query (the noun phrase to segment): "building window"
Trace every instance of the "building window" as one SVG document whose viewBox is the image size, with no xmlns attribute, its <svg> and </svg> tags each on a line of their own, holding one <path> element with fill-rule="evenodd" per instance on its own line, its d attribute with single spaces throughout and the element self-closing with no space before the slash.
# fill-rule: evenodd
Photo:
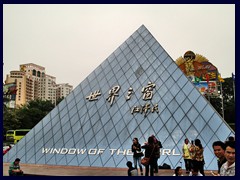
<svg viewBox="0 0 240 180">
<path fill-rule="evenodd" d="M 39 70 L 37 73 L 37 77 L 40 77 L 40 73 L 41 74 Z"/>
<path fill-rule="evenodd" d="M 33 69 L 32 74 L 34 76 L 36 76 L 36 71 L 37 70 Z"/>
</svg>

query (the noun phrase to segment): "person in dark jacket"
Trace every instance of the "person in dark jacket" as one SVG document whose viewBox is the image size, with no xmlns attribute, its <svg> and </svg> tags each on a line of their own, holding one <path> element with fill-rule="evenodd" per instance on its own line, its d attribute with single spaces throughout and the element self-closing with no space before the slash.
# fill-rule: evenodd
<svg viewBox="0 0 240 180">
<path fill-rule="evenodd" d="M 155 154 L 157 150 L 157 148 L 155 148 L 154 142 L 154 138 L 150 136 L 148 139 L 148 142 L 143 145 L 142 148 L 145 149 L 145 157 L 146 157 L 150 158 L 149 165 L 145 166 L 145 176 L 149 176 L 149 166 L 150 168 L 150 176 L 154 176 L 154 172 L 155 160 L 156 157 Z"/>
<path fill-rule="evenodd" d="M 153 135 L 150 137 L 153 137 L 154 141 L 155 148 L 156 148 L 155 152 L 154 165 L 155 163 L 154 168 L 154 173 L 158 173 L 158 168 L 159 170 L 158 165 L 158 160 L 160 157 L 160 148 L 162 148 L 162 145 L 160 141 Z"/>
<path fill-rule="evenodd" d="M 133 158 L 134 166 L 137 170 L 137 164 L 138 164 L 140 169 L 141 175 L 143 175 L 143 171 L 141 163 L 141 158 L 143 155 L 143 153 L 141 151 L 141 145 L 139 143 L 138 138 L 134 137 L 136 138 L 133 138 L 133 142 L 132 146 Z"/>
</svg>

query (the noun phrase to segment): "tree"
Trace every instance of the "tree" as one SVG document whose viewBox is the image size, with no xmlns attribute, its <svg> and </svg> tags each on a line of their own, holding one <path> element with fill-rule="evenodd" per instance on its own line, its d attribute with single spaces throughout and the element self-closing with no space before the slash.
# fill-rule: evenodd
<svg viewBox="0 0 240 180">
<path fill-rule="evenodd" d="M 230 124 L 233 129 L 235 129 L 235 107 L 234 94 L 234 90 L 233 81 L 232 77 L 228 78 L 225 78 L 223 83 L 222 85 L 223 93 L 224 111 L 224 115 L 226 122 Z"/>
<path fill-rule="evenodd" d="M 11 108 L 4 107 L 3 112 L 3 131 L 5 135 L 7 130 L 17 129 L 21 127 L 21 122 L 18 120 L 15 109 L 11 109 Z"/>
<path fill-rule="evenodd" d="M 223 116 L 222 109 L 222 102 L 220 97 L 216 97 L 211 96 L 209 97 L 210 98 L 206 97 L 208 101 L 209 100 L 211 104 L 220 115 Z"/>
<path fill-rule="evenodd" d="M 12 129 L 14 128 L 16 129 L 20 127 L 21 125 L 21 124 L 16 117 L 16 115 L 14 109 L 12 109 L 8 108 L 6 104 L 10 101 L 10 98 L 5 94 L 3 94 L 3 120 L 4 118 L 3 125 L 3 138 L 4 136 L 3 140 L 6 140 L 6 133 L 7 131 Z"/>
<path fill-rule="evenodd" d="M 36 100 L 30 101 L 29 103 L 22 107 L 18 109 L 17 114 L 18 118 L 21 123 L 21 128 L 31 129 L 32 128 L 49 113 L 54 107 L 54 105 L 50 102 L 52 101 L 45 100 L 47 101 L 38 99 Z"/>
<path fill-rule="evenodd" d="M 224 113 L 224 120 L 230 125 L 233 130 L 235 130 L 235 107 L 233 87 L 233 82 L 232 78 L 226 78 L 225 77 L 224 82 L 222 82 L 223 105 Z M 222 101 L 221 97 L 211 98 L 212 97 L 208 98 L 209 97 L 205 96 L 207 100 L 209 100 L 211 104 L 216 110 L 219 114 L 223 116 L 222 109 Z"/>
<path fill-rule="evenodd" d="M 57 99 L 56 101 L 56 105 L 58 105 L 64 98 L 64 96 L 62 96 L 62 97 Z"/>
<path fill-rule="evenodd" d="M 49 101 L 41 100 L 37 99 L 37 100 L 30 101 L 29 103 L 21 107 L 15 109 L 5 108 L 4 109 L 4 118 L 3 124 L 5 132 L 8 130 L 13 129 L 20 129 L 18 128 L 27 129 L 31 129 L 48 114 L 54 107 L 54 105 Z"/>
</svg>

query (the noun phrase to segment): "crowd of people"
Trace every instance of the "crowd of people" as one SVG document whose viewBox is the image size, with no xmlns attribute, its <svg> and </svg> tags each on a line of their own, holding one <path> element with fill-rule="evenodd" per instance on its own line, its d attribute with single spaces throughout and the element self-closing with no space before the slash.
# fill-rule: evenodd
<svg viewBox="0 0 240 180">
<path fill-rule="evenodd" d="M 149 176 L 154 176 L 154 173 L 158 173 L 158 160 L 160 157 L 160 150 L 162 146 L 161 142 L 153 135 L 148 138 L 148 141 L 141 145 L 138 140 L 139 139 L 134 137 L 132 146 L 133 158 L 134 166 L 132 166 L 132 162 L 128 161 L 127 166 L 129 167 L 128 172 L 128 176 L 138 175 L 138 168 L 139 166 L 141 176 L 143 174 L 143 166 L 141 163 L 142 157 L 150 159 L 148 165 L 144 164 L 145 168 L 145 176 Z M 212 172 L 212 176 L 235 176 L 235 138 L 231 135 L 225 142 L 217 141 L 213 142 L 212 146 L 214 153 L 217 158 L 218 172 Z M 186 176 L 205 176 L 204 169 L 204 163 L 205 165 L 204 156 L 204 148 L 202 144 L 200 139 L 196 139 L 190 143 L 188 137 L 184 141 L 182 148 L 182 156 L 184 160 L 186 172 Z M 173 176 L 184 176 L 183 171 L 181 166 L 177 166 L 174 172 Z M 142 149 L 145 149 L 145 154 L 142 153 Z M 134 170 L 135 174 L 130 172 Z"/>
<path fill-rule="evenodd" d="M 160 148 L 162 148 L 162 145 L 160 141 L 153 135 L 149 137 L 147 142 L 143 143 L 145 144 L 141 146 L 142 145 L 138 142 L 138 138 L 133 138 L 133 142 L 132 147 L 133 157 L 134 167 L 128 169 L 128 176 L 131 176 L 131 171 L 133 170 L 135 171 L 139 165 L 141 175 L 143 175 L 143 168 L 141 162 L 143 156 L 147 158 L 149 158 L 148 164 L 146 165 L 145 166 L 145 176 L 149 176 L 149 172 L 150 174 L 150 176 L 154 176 L 154 173 L 158 173 L 158 160 L 160 157 Z M 145 154 L 142 153 L 142 149 L 145 149 Z M 129 162 L 131 161 L 128 161 L 127 164 L 128 168 L 130 163 Z"/>
<path fill-rule="evenodd" d="M 212 172 L 213 177 L 214 176 L 235 176 L 235 138 L 231 135 L 225 142 L 219 141 L 217 141 L 213 142 L 212 146 L 214 153 L 217 158 L 218 172 L 216 173 Z M 187 137 L 184 141 L 184 143 L 182 148 L 183 156 L 185 164 L 186 172 L 190 176 L 194 175 L 194 174 L 198 176 L 205 176 L 204 169 L 204 163 L 205 165 L 204 156 L 204 149 L 199 139 L 195 139 L 195 141 L 190 143 Z"/>
</svg>

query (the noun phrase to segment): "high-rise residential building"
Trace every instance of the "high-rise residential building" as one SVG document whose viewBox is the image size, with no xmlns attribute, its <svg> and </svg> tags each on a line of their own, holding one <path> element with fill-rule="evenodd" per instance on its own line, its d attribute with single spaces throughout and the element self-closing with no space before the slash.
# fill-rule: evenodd
<svg viewBox="0 0 240 180">
<path fill-rule="evenodd" d="M 45 74 L 45 77 L 41 79 L 41 81 L 39 89 L 40 95 L 39 93 L 39 98 L 43 100 L 50 100 L 54 105 L 56 102 L 56 77 L 55 77 Z"/>
<path fill-rule="evenodd" d="M 60 84 L 57 84 L 56 93 L 56 99 L 58 99 L 64 97 L 65 97 L 69 94 L 71 94 L 69 93 L 73 90 L 73 86 L 68 84 L 69 83 L 64 83 Z"/>
<path fill-rule="evenodd" d="M 56 91 L 58 86 L 57 87 L 56 81 L 56 77 L 49 75 L 48 76 L 45 72 L 45 67 L 40 66 L 33 63 L 30 63 L 26 64 L 21 64 L 20 66 L 20 70 L 16 70 L 12 71 L 6 76 L 5 85 L 6 86 L 14 83 L 16 86 L 16 94 L 15 103 L 13 103 L 14 99 L 11 98 L 11 104 L 16 104 L 14 105 L 16 106 L 11 105 L 11 107 L 14 107 L 23 105 L 32 100 L 36 99 L 49 100 L 54 104 L 56 103 L 57 97 Z M 63 97 L 66 97 L 70 92 L 72 89 L 72 85 L 71 88 L 66 88 L 62 94 Z M 9 91 L 8 88 L 5 88 L 5 91 Z M 62 84 L 59 85 L 62 86 Z"/>
</svg>

